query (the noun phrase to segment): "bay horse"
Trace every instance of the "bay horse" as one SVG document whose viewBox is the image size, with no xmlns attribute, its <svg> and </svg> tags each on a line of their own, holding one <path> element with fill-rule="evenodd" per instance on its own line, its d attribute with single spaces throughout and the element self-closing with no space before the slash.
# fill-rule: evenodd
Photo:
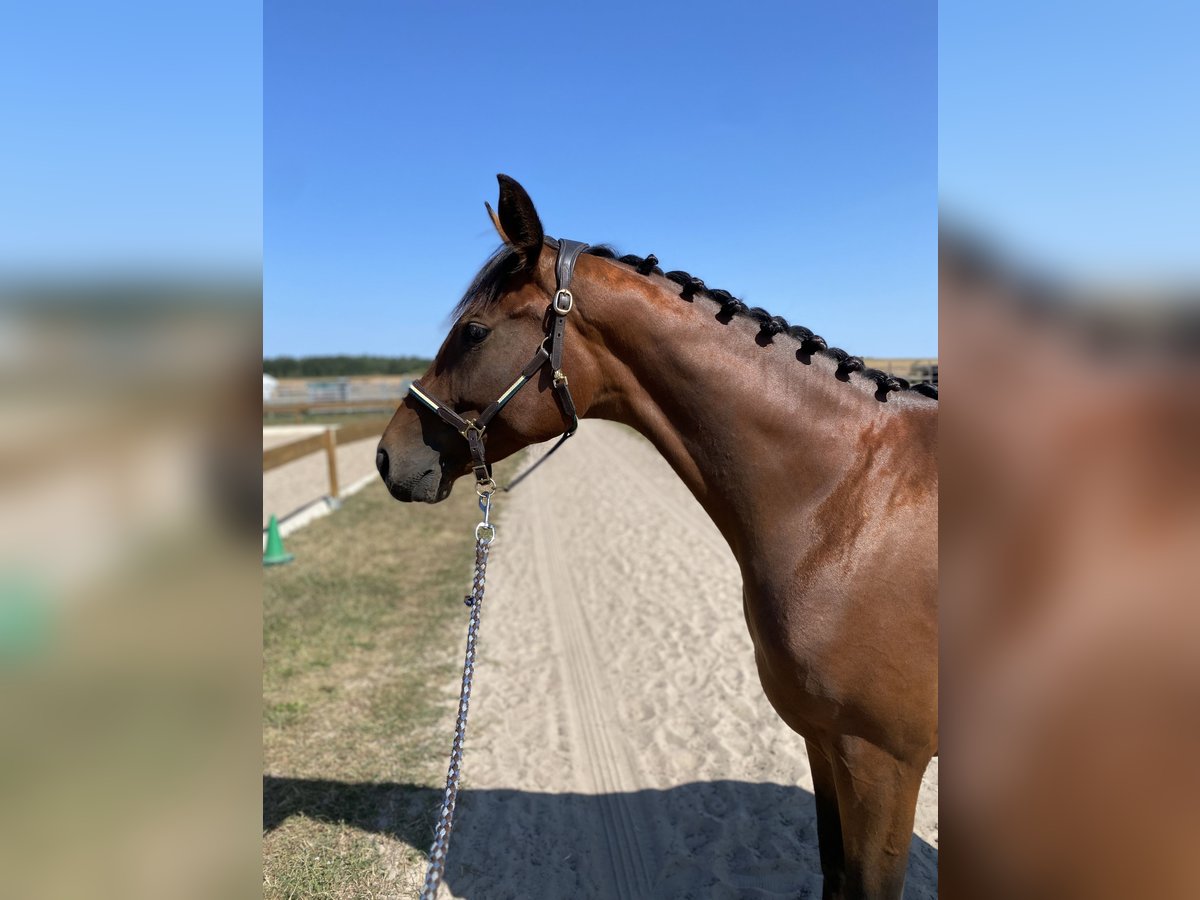
<svg viewBox="0 0 1200 900">
<path fill-rule="evenodd" d="M 455 480 L 481 464 L 484 434 L 471 446 L 452 425 L 508 401 L 486 424 L 486 456 L 491 463 L 564 432 L 564 404 L 558 388 L 567 381 L 579 416 L 609 419 L 631 426 L 651 441 L 714 521 L 741 567 L 743 607 L 763 691 L 780 717 L 805 739 L 813 777 L 824 898 L 899 898 L 902 894 L 918 792 L 926 766 L 938 750 L 937 502 L 937 390 L 876 371 L 823 339 L 679 271 L 663 272 L 654 257 L 619 257 L 605 247 L 585 249 L 575 262 L 567 315 L 561 311 L 556 249 L 571 243 L 548 239 L 529 195 L 515 180 L 501 174 L 498 210 L 489 212 L 503 243 L 474 279 L 453 314 L 454 324 L 414 395 L 398 408 L 378 444 L 377 467 L 392 496 L 401 501 L 437 502 L 448 496 Z M 541 365 L 527 382 L 535 389 L 513 392 L 513 379 L 552 330 L 556 311 L 565 322 L 559 369 Z"/>
</svg>

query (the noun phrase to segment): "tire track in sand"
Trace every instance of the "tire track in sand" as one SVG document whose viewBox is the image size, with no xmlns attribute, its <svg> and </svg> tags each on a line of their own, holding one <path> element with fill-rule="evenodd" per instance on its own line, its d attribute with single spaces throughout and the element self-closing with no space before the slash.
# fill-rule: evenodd
<svg viewBox="0 0 1200 900">
<path fill-rule="evenodd" d="M 564 652 L 557 654 L 560 675 L 571 687 L 567 699 L 576 698 L 579 702 L 565 704 L 566 724 L 584 750 L 587 777 L 581 791 L 600 796 L 600 810 L 608 849 L 607 866 L 614 886 L 622 897 L 651 897 L 652 884 L 646 844 L 649 834 L 640 834 L 636 824 L 639 815 L 628 799 L 641 785 L 634 756 L 620 736 L 620 717 L 610 701 L 614 695 L 602 676 L 595 637 L 586 616 L 591 602 L 581 602 L 579 587 L 566 560 L 576 556 L 571 545 L 582 537 L 576 528 L 557 532 L 555 546 L 550 545 L 549 536 L 555 529 L 545 510 L 554 502 L 542 483 L 530 491 L 537 579 L 543 596 L 551 601 L 549 607 L 558 641 Z"/>
</svg>

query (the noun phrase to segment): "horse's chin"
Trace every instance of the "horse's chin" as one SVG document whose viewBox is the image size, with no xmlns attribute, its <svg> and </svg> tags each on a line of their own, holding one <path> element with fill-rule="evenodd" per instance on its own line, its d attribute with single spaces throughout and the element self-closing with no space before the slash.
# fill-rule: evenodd
<svg viewBox="0 0 1200 900">
<path fill-rule="evenodd" d="M 450 495 L 454 481 L 435 469 L 431 469 L 413 475 L 401 481 L 387 484 L 388 489 L 393 498 L 402 502 L 418 502 L 432 504 L 440 502 Z"/>
</svg>

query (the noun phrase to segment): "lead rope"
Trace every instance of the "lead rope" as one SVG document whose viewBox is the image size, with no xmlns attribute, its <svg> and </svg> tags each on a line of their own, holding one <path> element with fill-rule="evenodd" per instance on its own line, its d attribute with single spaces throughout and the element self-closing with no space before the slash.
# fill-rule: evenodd
<svg viewBox="0 0 1200 900">
<path fill-rule="evenodd" d="M 485 588 L 487 560 L 490 546 L 496 535 L 496 527 L 490 523 L 491 496 L 496 483 L 488 481 L 476 486 L 483 519 L 475 528 L 476 544 L 475 567 L 471 594 L 465 598 L 466 605 L 470 607 L 468 633 L 460 698 L 444 797 L 429 855 L 429 864 L 420 900 L 434 900 L 442 881 L 460 783 L 464 741 L 473 679 L 477 639 Z"/>
</svg>

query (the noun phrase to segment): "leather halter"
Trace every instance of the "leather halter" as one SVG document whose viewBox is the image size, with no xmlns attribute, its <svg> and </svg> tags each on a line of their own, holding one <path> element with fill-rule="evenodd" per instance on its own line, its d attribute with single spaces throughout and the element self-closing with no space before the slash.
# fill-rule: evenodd
<svg viewBox="0 0 1200 900">
<path fill-rule="evenodd" d="M 573 310 L 574 298 L 569 288 L 578 256 L 589 246 L 581 242 L 559 239 L 556 266 L 556 292 L 550 308 L 551 315 L 546 337 L 513 383 L 475 419 L 467 419 L 436 399 L 415 380 L 410 384 L 409 393 L 462 435 L 468 442 L 478 491 L 489 494 L 496 488 L 485 455 L 484 433 L 488 425 L 503 408 L 543 366 L 549 365 L 552 375 L 552 387 L 564 414 L 571 422 L 554 447 L 505 489 L 509 490 L 558 449 L 578 429 L 578 416 L 569 389 L 567 376 L 562 372 L 562 354 L 566 317 Z"/>
</svg>

